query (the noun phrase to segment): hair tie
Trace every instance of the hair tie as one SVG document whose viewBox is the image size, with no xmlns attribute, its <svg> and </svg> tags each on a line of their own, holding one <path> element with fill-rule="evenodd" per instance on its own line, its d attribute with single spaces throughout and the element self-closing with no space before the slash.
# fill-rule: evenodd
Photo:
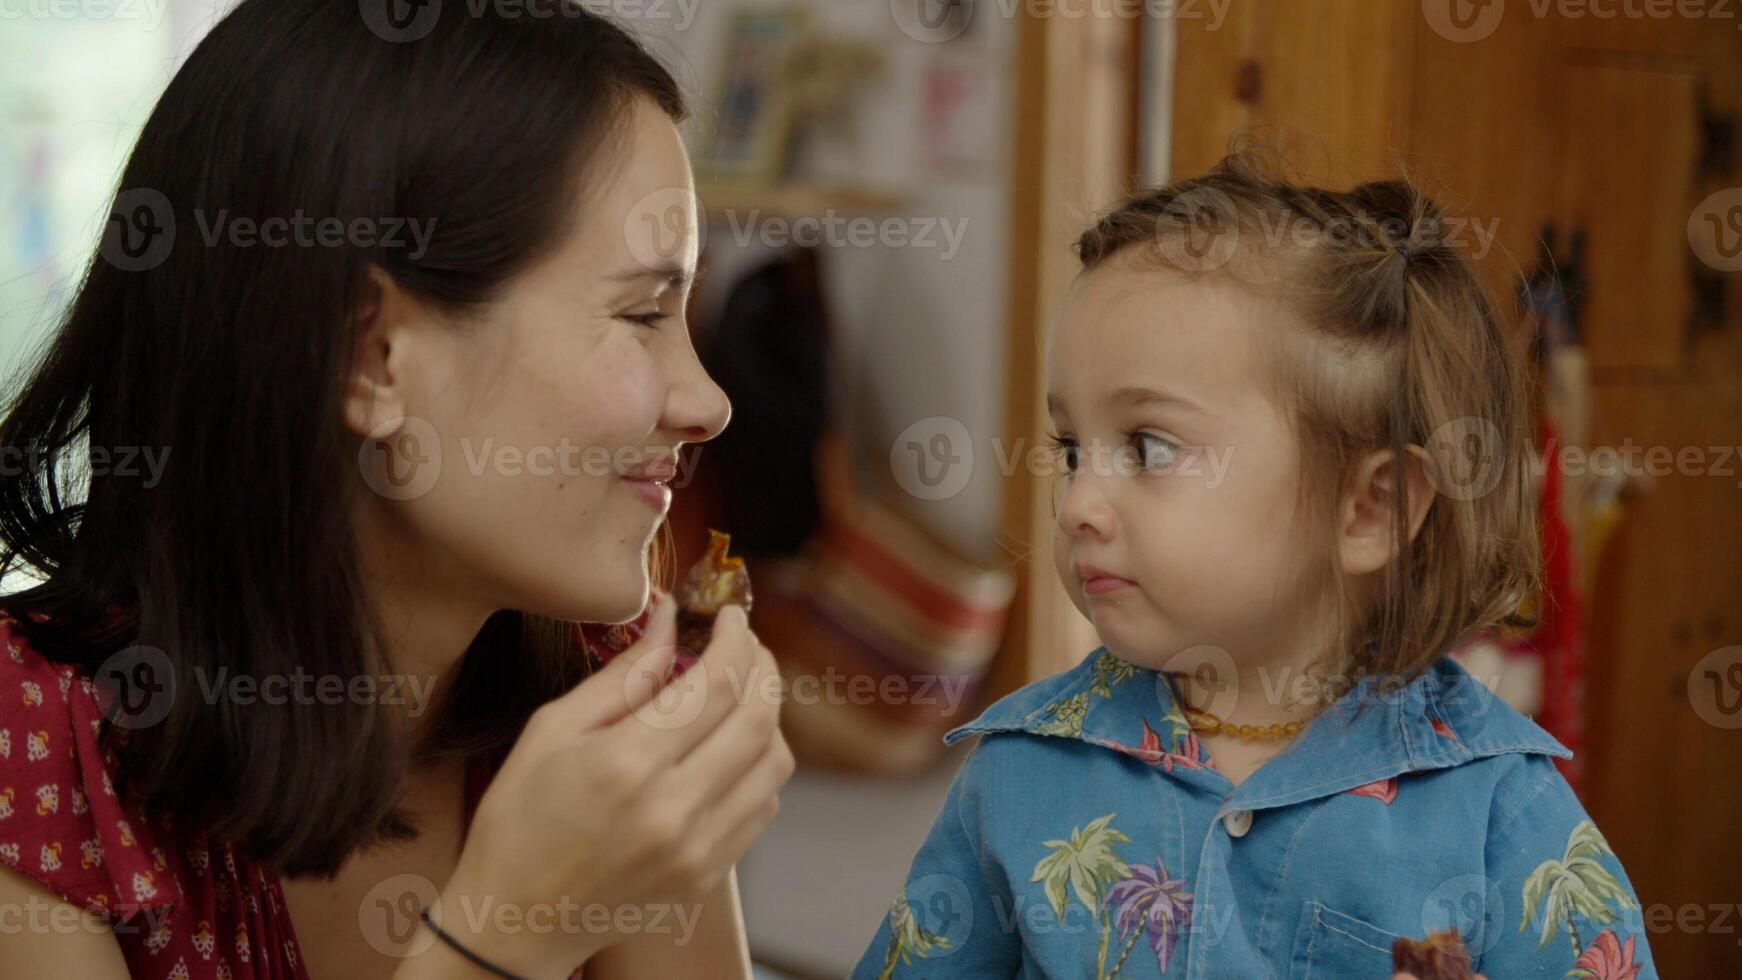
<svg viewBox="0 0 1742 980">
<path fill-rule="evenodd" d="M 1403 259 L 1407 267 L 1413 265 L 1416 255 L 1415 251 L 1406 243 L 1401 243 L 1396 246 L 1396 250 Z"/>
</svg>

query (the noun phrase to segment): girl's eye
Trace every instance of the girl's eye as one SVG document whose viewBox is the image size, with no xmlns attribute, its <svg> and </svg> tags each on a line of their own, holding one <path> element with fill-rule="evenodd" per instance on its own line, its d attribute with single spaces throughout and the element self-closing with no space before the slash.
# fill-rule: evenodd
<svg viewBox="0 0 1742 980">
<path fill-rule="evenodd" d="M 1056 459 L 1060 460 L 1068 473 L 1074 473 L 1079 463 L 1078 448 L 1074 440 L 1050 434 L 1047 437 L 1046 446 Z"/>
<path fill-rule="evenodd" d="M 642 314 L 619 314 L 619 319 L 647 327 L 656 327 L 661 323 L 670 318 L 669 314 L 656 311 Z"/>
<path fill-rule="evenodd" d="M 1138 452 L 1138 463 L 1145 470 L 1156 469 L 1170 464 L 1176 461 L 1180 454 L 1180 446 L 1154 433 L 1138 432 L 1133 434 L 1134 442 Z"/>
</svg>

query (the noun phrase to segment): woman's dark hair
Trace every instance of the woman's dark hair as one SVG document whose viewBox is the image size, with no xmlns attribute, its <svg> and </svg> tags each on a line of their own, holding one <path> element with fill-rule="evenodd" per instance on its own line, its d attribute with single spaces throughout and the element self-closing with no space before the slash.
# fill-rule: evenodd
<svg viewBox="0 0 1742 980">
<path fill-rule="evenodd" d="M 412 747 L 386 708 L 365 702 L 303 707 L 205 697 L 193 677 L 386 674 L 379 624 L 366 602 L 351 517 L 361 439 L 343 423 L 342 399 L 355 345 L 355 317 L 375 266 L 417 297 L 458 315 L 479 310 L 567 235 L 578 196 L 621 144 L 621 125 L 636 96 L 649 97 L 676 121 L 687 112 L 674 78 L 624 29 L 569 2 L 532 0 L 504 12 L 494 4 L 426 3 L 410 22 L 370 16 L 370 4 L 314 0 L 244 0 L 211 30 L 165 89 L 124 168 L 107 230 L 64 319 L 0 422 L 0 449 L 17 461 L 0 472 L 0 570 L 32 572 L 43 583 L 0 600 L 43 656 L 91 671 L 134 644 L 162 651 L 181 690 L 160 722 L 104 732 L 121 754 L 128 787 L 151 810 L 204 826 L 289 875 L 332 874 L 355 848 L 416 833 L 395 802 L 401 777 L 413 760 L 500 755 L 513 743 L 530 712 L 584 677 L 571 623 L 505 609 L 491 616 L 470 647 L 423 743 Z M 208 232 L 215 220 L 304 220 L 305 245 L 243 247 Z M 316 240 L 322 218 L 376 223 L 374 235 Z M 382 219 L 433 222 L 433 234 L 420 244 Z M 165 460 L 158 479 L 145 477 L 141 449 Z"/>
</svg>

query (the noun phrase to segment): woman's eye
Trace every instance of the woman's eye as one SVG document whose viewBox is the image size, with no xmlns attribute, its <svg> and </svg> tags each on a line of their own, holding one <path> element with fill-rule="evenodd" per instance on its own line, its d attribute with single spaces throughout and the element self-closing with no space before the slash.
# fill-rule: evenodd
<svg viewBox="0 0 1742 980">
<path fill-rule="evenodd" d="M 642 314 L 620 314 L 618 319 L 648 327 L 655 327 L 669 318 L 669 314 L 656 311 Z"/>
<path fill-rule="evenodd" d="M 1138 454 L 1138 463 L 1145 470 L 1156 469 L 1170 464 L 1177 460 L 1180 454 L 1180 446 L 1154 433 L 1138 432 L 1133 435 Z"/>
</svg>

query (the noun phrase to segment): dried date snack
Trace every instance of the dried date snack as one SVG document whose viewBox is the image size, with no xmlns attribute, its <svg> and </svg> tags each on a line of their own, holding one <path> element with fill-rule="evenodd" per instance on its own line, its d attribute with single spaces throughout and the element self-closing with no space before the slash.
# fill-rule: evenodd
<svg viewBox="0 0 1742 980">
<path fill-rule="evenodd" d="M 1474 980 L 1473 964 L 1469 954 L 1457 932 L 1449 930 L 1429 934 L 1422 942 L 1401 936 L 1395 941 L 1392 948 L 1394 971 L 1410 974 L 1420 980 Z"/>
<path fill-rule="evenodd" d="M 715 617 L 727 604 L 741 605 L 748 613 L 752 603 L 750 578 L 742 558 L 727 555 L 730 535 L 711 529 L 707 552 L 691 568 L 676 594 L 678 642 L 681 647 L 699 655 L 708 646 Z"/>
</svg>

